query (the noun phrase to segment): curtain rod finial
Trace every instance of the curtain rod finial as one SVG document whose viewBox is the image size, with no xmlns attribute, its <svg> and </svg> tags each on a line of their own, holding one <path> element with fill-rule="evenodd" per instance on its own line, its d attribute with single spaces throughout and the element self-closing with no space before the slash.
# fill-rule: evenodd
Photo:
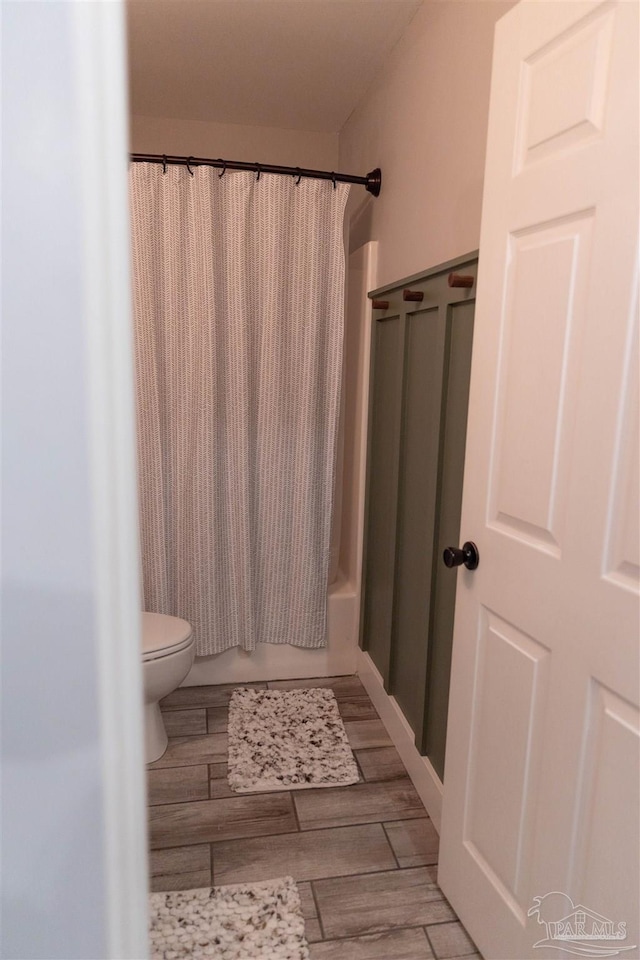
<svg viewBox="0 0 640 960">
<path fill-rule="evenodd" d="M 366 175 L 366 190 L 375 197 L 379 196 L 381 188 L 382 173 L 380 168 L 375 168 Z"/>
</svg>

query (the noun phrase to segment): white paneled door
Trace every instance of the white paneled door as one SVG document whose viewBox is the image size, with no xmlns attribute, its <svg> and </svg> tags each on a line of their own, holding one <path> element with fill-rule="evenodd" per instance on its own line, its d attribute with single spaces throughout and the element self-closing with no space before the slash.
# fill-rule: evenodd
<svg viewBox="0 0 640 960">
<path fill-rule="evenodd" d="M 494 57 L 461 535 L 477 543 L 481 560 L 475 572 L 460 568 L 458 584 L 439 875 L 441 886 L 487 960 L 597 956 L 638 957 L 639 785 L 638 271 L 638 2 L 524 1 L 498 22 Z"/>
</svg>

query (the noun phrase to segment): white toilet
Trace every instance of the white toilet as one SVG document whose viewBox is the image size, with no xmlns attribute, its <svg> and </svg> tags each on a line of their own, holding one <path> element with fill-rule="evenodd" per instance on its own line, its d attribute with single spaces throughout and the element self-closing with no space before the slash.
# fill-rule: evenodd
<svg viewBox="0 0 640 960">
<path fill-rule="evenodd" d="M 185 620 L 175 617 L 156 613 L 144 612 L 142 616 L 142 651 L 143 661 L 146 763 L 160 759 L 167 747 L 168 739 L 159 707 L 159 701 L 177 688 L 187 675 L 194 660 L 195 646 L 190 624 Z"/>
</svg>

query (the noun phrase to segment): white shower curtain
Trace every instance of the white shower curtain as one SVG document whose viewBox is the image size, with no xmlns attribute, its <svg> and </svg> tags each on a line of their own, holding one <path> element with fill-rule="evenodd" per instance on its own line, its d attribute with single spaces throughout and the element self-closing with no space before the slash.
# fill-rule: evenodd
<svg viewBox="0 0 640 960">
<path fill-rule="evenodd" d="M 250 651 L 261 641 L 313 648 L 325 645 L 327 577 L 342 361 L 344 268 L 343 219 L 348 192 L 347 185 L 261 174 L 226 172 L 199 166 L 191 176 L 185 167 L 135 163 L 130 168 L 142 567 L 145 609 L 181 616 L 193 625 L 198 655 L 214 654 L 236 645 Z"/>
</svg>

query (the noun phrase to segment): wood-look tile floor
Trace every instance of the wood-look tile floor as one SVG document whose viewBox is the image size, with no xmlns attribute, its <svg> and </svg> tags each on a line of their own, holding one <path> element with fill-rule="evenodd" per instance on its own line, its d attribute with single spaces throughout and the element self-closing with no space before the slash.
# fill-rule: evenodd
<svg viewBox="0 0 640 960">
<path fill-rule="evenodd" d="M 480 956 L 436 883 L 438 836 L 365 690 L 357 676 L 249 685 L 280 690 L 325 685 L 333 688 L 362 779 L 352 786 L 238 795 L 230 790 L 226 781 L 227 713 L 233 685 L 179 688 L 161 704 L 170 743 L 165 755 L 148 768 L 151 890 L 158 891 L 249 881 L 292 875 L 299 885 L 312 960 L 447 960 Z"/>
</svg>

